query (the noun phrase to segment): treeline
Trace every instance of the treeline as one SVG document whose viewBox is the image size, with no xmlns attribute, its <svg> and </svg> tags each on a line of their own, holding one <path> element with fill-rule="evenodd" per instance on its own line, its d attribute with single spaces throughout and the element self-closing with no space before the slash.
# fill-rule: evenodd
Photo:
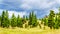
<svg viewBox="0 0 60 34">
<path fill-rule="evenodd" d="M 11 28 L 18 27 L 23 28 L 23 24 L 25 24 L 25 28 L 30 27 L 28 26 L 32 27 L 36 27 L 38 24 L 36 14 L 34 14 L 34 11 L 30 12 L 29 16 L 23 16 L 22 19 L 19 15 L 16 17 L 13 12 L 11 19 L 10 17 L 9 19 L 9 15 L 7 10 L 5 11 L 3 11 L 0 17 L 0 26 L 4 28 L 6 28 L 13 27 Z M 25 23 L 28 21 L 28 23 L 26 25 Z"/>
<path fill-rule="evenodd" d="M 36 14 L 35 15 L 34 11 L 30 12 L 29 16 L 23 16 L 22 19 L 19 15 L 16 17 L 13 12 L 11 19 L 10 17 L 9 19 L 9 15 L 7 10 L 5 11 L 3 11 L 0 17 L 0 27 L 6 28 L 13 27 L 11 28 L 18 27 L 23 28 L 23 24 L 25 24 L 25 28 L 30 27 L 30 28 L 37 27 L 39 25 L 41 28 L 41 24 L 39 24 Z M 60 8 L 58 13 L 54 13 L 53 9 L 52 11 L 51 9 L 49 15 L 45 16 L 45 17 L 40 19 L 41 23 L 45 25 L 43 26 L 47 26 L 51 28 L 49 29 L 59 29 L 60 27 Z M 27 24 L 27 22 L 28 22 L 28 23 Z"/>
</svg>

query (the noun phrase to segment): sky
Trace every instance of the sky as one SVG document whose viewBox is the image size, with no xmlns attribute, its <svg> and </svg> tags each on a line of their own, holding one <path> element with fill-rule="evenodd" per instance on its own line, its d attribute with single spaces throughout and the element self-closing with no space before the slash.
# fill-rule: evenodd
<svg viewBox="0 0 60 34">
<path fill-rule="evenodd" d="M 21 17 L 25 16 L 23 15 L 28 16 L 30 12 L 34 11 L 34 12 L 37 16 L 39 18 L 43 18 L 44 16 L 49 14 L 50 10 L 54 10 L 56 14 L 58 11 L 59 6 L 60 8 L 60 0 L 0 0 L 0 16 L 3 10 L 8 10 L 9 16 L 10 18 L 12 15 L 12 13 L 14 13 L 16 17 L 19 13 L 20 17 Z"/>
</svg>

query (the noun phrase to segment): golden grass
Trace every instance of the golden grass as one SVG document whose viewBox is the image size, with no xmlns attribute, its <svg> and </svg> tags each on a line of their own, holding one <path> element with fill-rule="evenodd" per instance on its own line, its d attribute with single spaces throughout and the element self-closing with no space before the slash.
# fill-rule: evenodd
<svg viewBox="0 0 60 34">
<path fill-rule="evenodd" d="M 0 34 L 60 34 L 60 29 L 55 29 L 57 30 L 51 29 L 53 30 L 49 29 L 47 29 L 43 30 L 45 29 L 33 28 L 28 29 L 30 28 L 27 29 L 21 28 L 10 29 L 12 28 L 0 28 Z"/>
</svg>

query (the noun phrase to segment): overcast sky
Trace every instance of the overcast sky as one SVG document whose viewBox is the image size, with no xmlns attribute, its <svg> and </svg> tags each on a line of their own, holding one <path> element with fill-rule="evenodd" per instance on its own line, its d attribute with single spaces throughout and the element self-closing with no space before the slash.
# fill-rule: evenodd
<svg viewBox="0 0 60 34">
<path fill-rule="evenodd" d="M 27 15 L 27 17 L 32 10 L 36 13 L 38 18 L 44 17 L 44 16 L 49 14 L 49 12 L 51 9 L 55 11 L 55 13 L 58 12 L 58 8 L 60 7 L 60 0 L 0 0 L 0 14 L 1 14 L 3 10 L 8 10 L 10 18 L 13 12 L 14 13 L 16 17 L 18 14 L 22 17 L 24 16 L 22 15 Z"/>
</svg>

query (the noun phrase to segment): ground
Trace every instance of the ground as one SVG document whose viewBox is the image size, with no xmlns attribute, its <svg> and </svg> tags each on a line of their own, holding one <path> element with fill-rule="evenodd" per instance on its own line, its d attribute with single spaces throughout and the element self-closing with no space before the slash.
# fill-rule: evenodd
<svg viewBox="0 0 60 34">
<path fill-rule="evenodd" d="M 0 34 L 60 34 L 60 29 L 54 29 L 56 30 L 52 29 L 47 29 L 43 30 L 45 29 L 33 28 L 26 28 L 28 29 L 22 28 L 17 28 L 13 29 L 9 28 L 0 28 Z"/>
</svg>

